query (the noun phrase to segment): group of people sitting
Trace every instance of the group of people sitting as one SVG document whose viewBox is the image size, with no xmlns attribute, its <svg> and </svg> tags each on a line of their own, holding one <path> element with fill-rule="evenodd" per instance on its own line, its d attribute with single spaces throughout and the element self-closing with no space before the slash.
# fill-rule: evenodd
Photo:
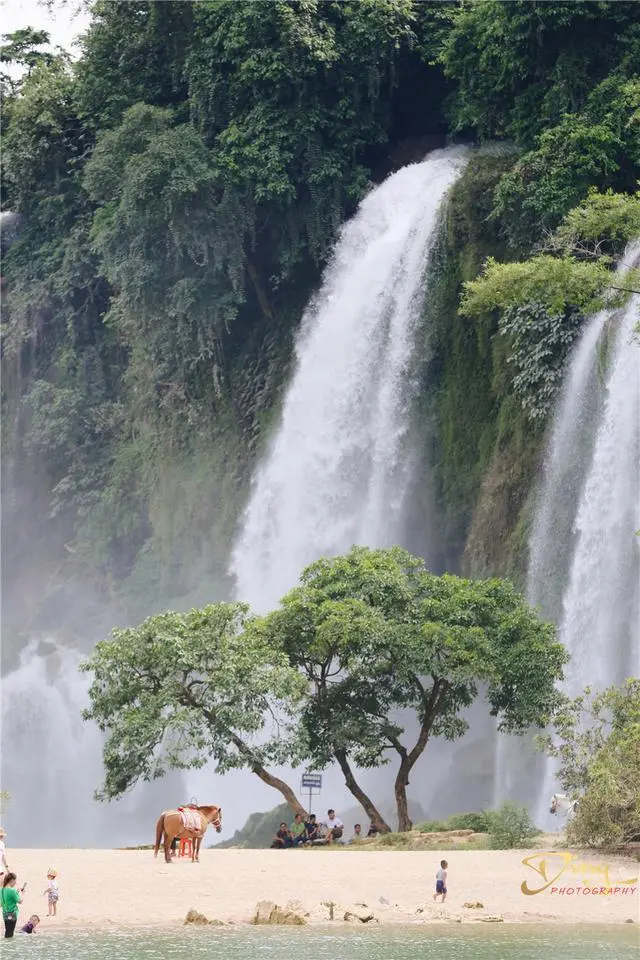
<svg viewBox="0 0 640 960">
<path fill-rule="evenodd" d="M 318 822 L 315 814 L 309 814 L 306 818 L 301 814 L 296 814 L 290 827 L 282 821 L 271 845 L 271 849 L 281 849 L 300 846 L 307 844 L 332 844 L 337 841 L 341 841 L 344 833 L 344 825 L 333 809 L 329 809 L 325 820 Z M 354 827 L 354 836 L 349 842 L 362 838 L 362 827 L 358 822 Z M 371 823 L 366 837 L 376 836 L 379 831 L 375 824 Z"/>
</svg>

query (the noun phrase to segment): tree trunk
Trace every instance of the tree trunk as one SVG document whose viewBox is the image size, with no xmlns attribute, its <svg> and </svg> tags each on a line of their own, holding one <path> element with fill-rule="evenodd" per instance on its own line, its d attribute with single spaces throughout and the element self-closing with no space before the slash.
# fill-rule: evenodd
<svg viewBox="0 0 640 960">
<path fill-rule="evenodd" d="M 424 690 L 425 704 L 425 709 L 418 738 L 412 749 L 408 751 L 395 737 L 390 737 L 390 742 L 400 756 L 400 764 L 394 786 L 398 819 L 398 832 L 407 832 L 411 830 L 413 825 L 408 812 L 408 804 L 406 788 L 409 784 L 409 775 L 415 764 L 425 750 L 434 720 L 441 703 L 449 687 L 448 681 L 437 680 L 429 694 Z"/>
<path fill-rule="evenodd" d="M 345 784 L 350 791 L 363 808 L 371 822 L 377 826 L 380 833 L 387 833 L 391 832 L 390 828 L 374 804 L 368 796 L 362 789 L 357 782 L 352 771 L 345 751 L 336 749 L 334 755 L 340 766 L 345 778 Z"/>
<path fill-rule="evenodd" d="M 398 832 L 405 832 L 411 831 L 413 824 L 408 811 L 408 804 L 406 788 L 409 783 L 409 764 L 408 757 L 402 758 L 394 786 L 398 820 Z"/>
<path fill-rule="evenodd" d="M 280 792 L 295 814 L 300 814 L 304 817 L 308 813 L 298 799 L 293 789 L 284 781 L 272 774 L 261 765 L 255 761 L 252 757 L 250 748 L 235 733 L 230 733 L 230 738 L 243 756 L 247 758 L 249 769 L 260 778 L 263 782 L 272 787 Z"/>
<path fill-rule="evenodd" d="M 245 758 L 247 767 L 265 783 L 280 792 L 295 814 L 306 815 L 306 812 L 293 790 L 286 782 L 271 774 L 259 763 L 255 759 L 250 747 L 233 731 L 227 729 L 226 734 L 230 742 L 234 744 L 243 758 Z M 182 690 L 182 701 L 191 706 L 195 705 L 193 696 L 188 690 Z M 202 710 L 203 714 L 210 724 L 213 730 L 216 726 L 215 716 L 212 711 Z"/>
<path fill-rule="evenodd" d="M 305 818 L 310 811 L 306 811 L 298 799 L 293 790 L 286 782 L 268 772 L 265 768 L 258 764 L 251 765 L 252 772 L 256 774 L 262 781 L 280 792 L 295 814 L 300 814 Z"/>
</svg>

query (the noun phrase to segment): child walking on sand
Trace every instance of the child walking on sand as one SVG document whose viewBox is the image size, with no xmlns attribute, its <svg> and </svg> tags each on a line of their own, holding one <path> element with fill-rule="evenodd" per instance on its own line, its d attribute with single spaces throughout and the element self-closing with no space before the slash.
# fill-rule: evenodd
<svg viewBox="0 0 640 960">
<path fill-rule="evenodd" d="M 58 874 L 56 870 L 50 868 L 47 874 L 48 884 L 47 888 L 44 893 L 48 899 L 48 912 L 47 916 L 56 916 L 57 910 L 57 904 L 59 897 L 59 893 L 57 879 Z"/>
<path fill-rule="evenodd" d="M 438 896 L 442 895 L 442 903 L 445 903 L 447 892 L 447 885 L 446 887 L 448 862 L 445 860 L 440 861 L 440 867 L 436 874 L 436 891 L 433 898 L 435 902 Z"/>
</svg>

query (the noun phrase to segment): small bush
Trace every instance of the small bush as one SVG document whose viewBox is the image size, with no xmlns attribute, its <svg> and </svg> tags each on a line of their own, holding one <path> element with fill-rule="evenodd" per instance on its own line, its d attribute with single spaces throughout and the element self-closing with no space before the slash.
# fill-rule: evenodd
<svg viewBox="0 0 640 960">
<path fill-rule="evenodd" d="M 379 835 L 375 840 L 376 846 L 385 847 L 391 847 L 396 848 L 410 845 L 411 841 L 411 836 L 410 832 L 399 833 L 391 833 Z"/>
<path fill-rule="evenodd" d="M 491 815 L 489 811 L 482 811 L 480 812 L 460 813 L 451 815 L 447 820 L 447 830 L 472 829 L 474 832 L 483 833 L 489 832 Z"/>
<path fill-rule="evenodd" d="M 489 836 L 491 849 L 507 849 L 527 847 L 541 831 L 535 826 L 525 806 L 507 801 L 505 801 L 497 810 L 488 812 L 489 824 Z"/>
<path fill-rule="evenodd" d="M 454 814 L 443 820 L 430 820 L 422 822 L 416 825 L 414 829 L 420 833 L 441 832 L 453 830 L 470 829 L 476 832 L 489 832 L 489 827 L 490 813 L 487 811 L 480 812 L 460 813 Z"/>
<path fill-rule="evenodd" d="M 416 831 L 421 833 L 442 832 L 448 829 L 445 820 L 428 820 L 418 823 L 414 828 Z"/>
</svg>

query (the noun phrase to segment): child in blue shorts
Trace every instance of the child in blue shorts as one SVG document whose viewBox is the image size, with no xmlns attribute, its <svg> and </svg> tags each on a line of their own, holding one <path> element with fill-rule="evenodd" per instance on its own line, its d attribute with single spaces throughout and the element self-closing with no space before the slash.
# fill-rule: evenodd
<svg viewBox="0 0 640 960">
<path fill-rule="evenodd" d="M 434 902 L 441 894 L 443 905 L 445 901 L 447 893 L 447 885 L 446 887 L 448 862 L 446 860 L 442 860 L 439 868 L 436 874 L 436 891 L 434 894 Z"/>
</svg>

